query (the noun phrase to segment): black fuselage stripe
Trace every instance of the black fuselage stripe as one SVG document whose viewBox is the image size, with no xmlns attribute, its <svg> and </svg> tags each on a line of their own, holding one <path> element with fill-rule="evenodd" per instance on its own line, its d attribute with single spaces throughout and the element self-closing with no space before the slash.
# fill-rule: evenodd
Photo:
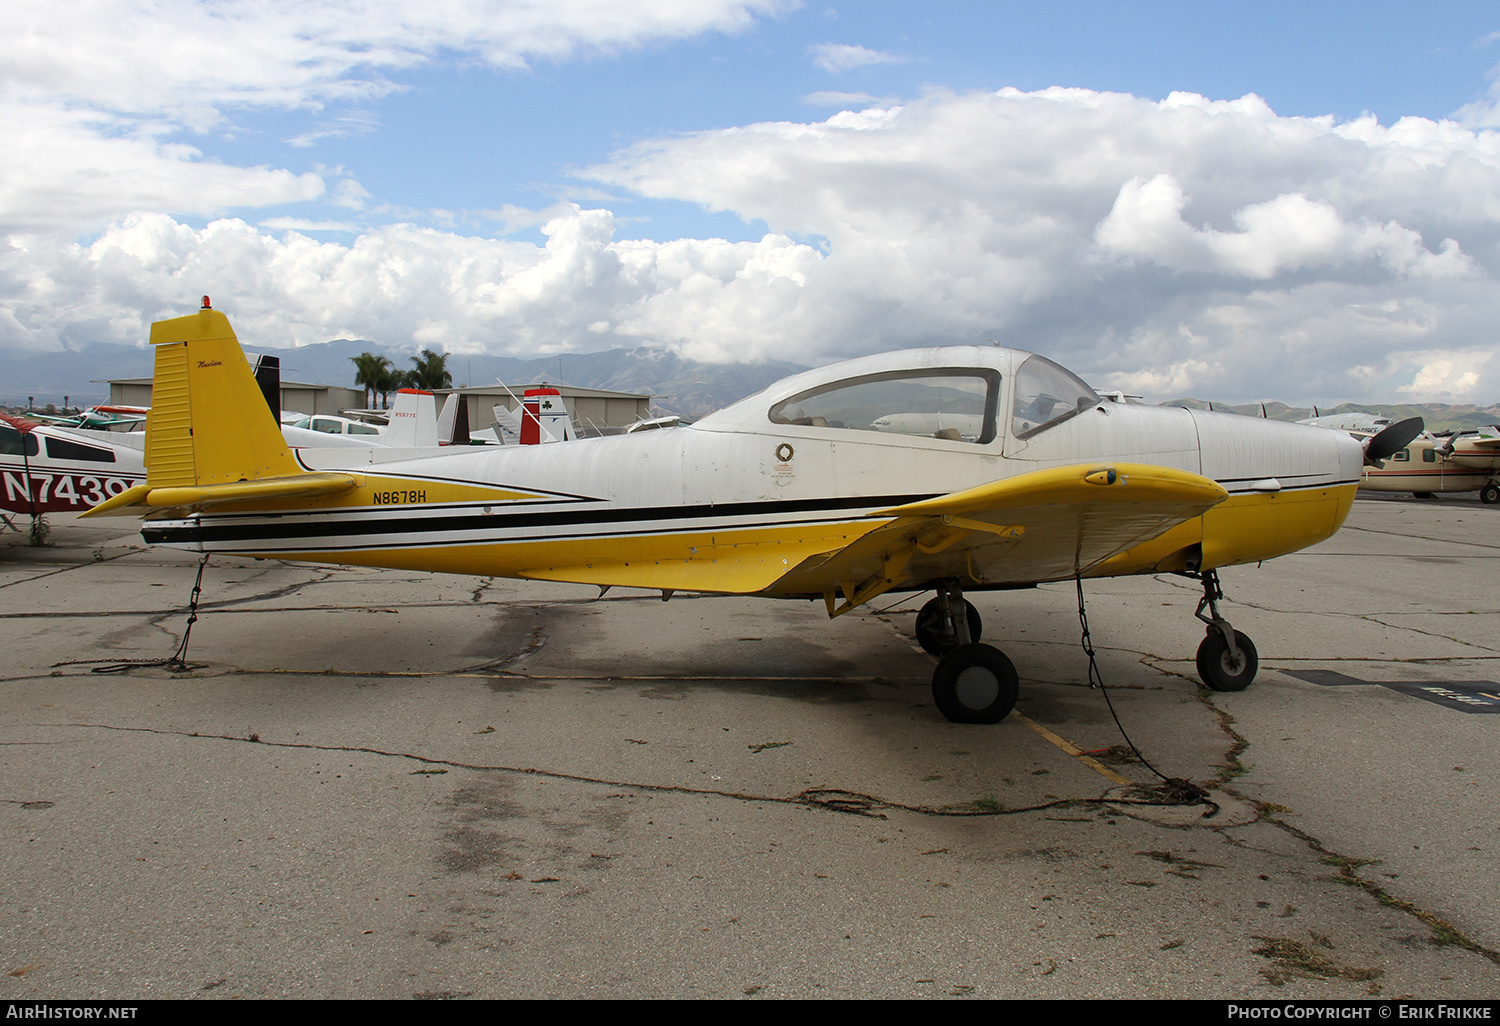
<svg viewBox="0 0 1500 1026">
<path fill-rule="evenodd" d="M 471 537 L 430 537 L 413 532 L 409 537 L 394 541 L 363 540 L 361 533 L 347 531 L 329 536 L 339 538 L 337 542 L 305 537 L 285 539 L 287 545 L 260 544 L 252 548 L 236 548 L 237 551 L 290 551 L 316 553 L 389 549 L 415 549 L 571 542 L 662 536 L 680 536 L 695 529 L 680 527 L 674 528 L 555 533 L 524 535 L 486 533 Z M 246 547 L 253 541 L 268 543 L 279 539 L 255 538 L 242 534 L 214 535 L 196 526 L 143 531 L 143 537 L 150 544 L 227 544 L 233 547 Z M 832 525 L 860 522 L 865 518 L 857 517 L 773 521 L 750 525 L 735 525 L 731 528 L 701 528 L 703 532 Z"/>
<path fill-rule="evenodd" d="M 790 526 L 846 518 L 850 509 L 887 508 L 936 497 L 928 494 L 907 496 L 865 497 L 787 502 L 746 503 L 705 506 L 578 510 L 508 514 L 498 511 L 482 515 L 477 504 L 465 515 L 423 516 L 350 517 L 347 510 L 332 510 L 317 519 L 303 519 L 307 513 L 273 515 L 276 523 L 260 519 L 232 524 L 215 524 L 211 516 L 202 519 L 197 527 L 143 528 L 143 535 L 150 544 L 177 540 L 210 542 L 372 536 L 396 534 L 419 535 L 482 531 L 507 535 L 494 540 L 534 541 L 576 536 L 576 531 L 560 535 L 515 537 L 508 533 L 520 529 L 542 527 L 561 528 L 651 522 L 676 522 L 679 526 L 622 533 L 647 534 Z M 812 513 L 789 520 L 764 520 L 747 524 L 748 518 Z M 282 520 L 295 515 L 296 521 Z"/>
</svg>

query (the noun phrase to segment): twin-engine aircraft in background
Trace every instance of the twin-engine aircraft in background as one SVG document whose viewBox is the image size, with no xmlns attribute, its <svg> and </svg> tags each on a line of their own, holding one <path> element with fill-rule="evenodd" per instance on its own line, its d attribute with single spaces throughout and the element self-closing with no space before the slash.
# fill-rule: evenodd
<svg viewBox="0 0 1500 1026">
<path fill-rule="evenodd" d="M 1381 464 L 1365 468 L 1360 488 L 1374 491 L 1411 492 L 1418 498 L 1426 498 L 1437 492 L 1461 492 L 1478 490 L 1481 501 L 1487 504 L 1500 503 L 1500 425 L 1446 433 L 1425 433 L 1394 453 Z"/>
<path fill-rule="evenodd" d="M 1408 440 L 1382 437 L 1364 445 L 1343 433 L 1230 415 L 1111 403 L 1065 369 L 1038 355 L 997 347 L 955 346 L 873 355 L 793 376 L 691 425 L 547 445 L 453 448 L 439 456 L 372 463 L 340 459 L 340 450 L 289 450 L 269 415 L 226 317 L 206 306 L 196 314 L 152 325 L 157 367 L 146 446 L 147 480 L 86 514 L 142 514 L 147 542 L 203 552 L 653 589 L 823 600 L 834 617 L 888 592 L 937 592 L 917 617 L 917 640 L 940 657 L 932 684 L 937 707 L 953 721 L 996 722 L 1009 713 L 1017 696 L 1018 674 L 1003 652 L 979 642 L 981 624 L 963 593 L 1087 577 L 1174 572 L 1199 579 L 1204 592 L 1196 614 L 1208 627 L 1196 661 L 1206 684 L 1223 691 L 1245 688 L 1258 670 L 1254 645 L 1221 616 L 1218 569 L 1290 553 L 1333 535 L 1348 513 L 1365 459 L 1385 456 Z"/>
</svg>

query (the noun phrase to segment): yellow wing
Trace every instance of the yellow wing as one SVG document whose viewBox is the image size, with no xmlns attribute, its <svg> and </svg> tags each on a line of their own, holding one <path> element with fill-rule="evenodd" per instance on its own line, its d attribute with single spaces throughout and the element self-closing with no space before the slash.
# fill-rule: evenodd
<svg viewBox="0 0 1500 1026">
<path fill-rule="evenodd" d="M 871 513 L 865 523 L 844 521 L 827 527 L 779 526 L 717 538 L 715 533 L 569 542 L 556 551 L 538 548 L 536 562 L 519 571 L 519 576 L 608 586 L 780 596 L 824 596 L 831 616 L 840 614 L 892 588 L 920 586 L 939 579 L 956 578 L 970 584 L 1025 584 L 1067 579 L 1137 545 L 1159 539 L 1144 555 L 1143 570 L 1162 562 L 1201 541 L 1201 531 L 1189 523 L 1228 496 L 1214 481 L 1192 473 L 1158 466 L 1119 463 L 1078 465 L 1037 471 L 925 501 Z"/>
<path fill-rule="evenodd" d="M 1190 472 L 1150 465 L 1120 463 L 1079 465 L 1037 471 L 952 494 L 871 514 L 893 519 L 843 548 L 807 558 L 765 590 L 767 594 L 824 595 L 831 616 L 840 614 L 894 588 L 951 577 L 974 584 L 1027 584 L 1071 578 L 1126 550 L 1158 537 L 1227 499 L 1227 492 L 1212 480 Z"/>
</svg>

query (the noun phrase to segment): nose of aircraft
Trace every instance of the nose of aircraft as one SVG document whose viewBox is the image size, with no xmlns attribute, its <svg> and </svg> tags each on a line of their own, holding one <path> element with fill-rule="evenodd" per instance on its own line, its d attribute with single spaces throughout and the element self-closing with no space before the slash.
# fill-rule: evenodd
<svg viewBox="0 0 1500 1026">
<path fill-rule="evenodd" d="M 1207 568 L 1250 562 L 1292 552 L 1327 538 L 1337 531 L 1348 514 L 1364 461 L 1361 444 L 1344 432 L 1243 416 L 1193 411 L 1193 421 L 1198 435 L 1202 473 L 1227 489 L 1230 498 L 1204 516 L 1203 566 Z"/>
<path fill-rule="evenodd" d="M 1267 491 L 1275 489 L 1250 489 L 1251 484 L 1269 479 L 1279 480 L 1282 490 L 1341 484 L 1356 484 L 1364 458 L 1361 444 L 1344 432 L 1264 419 L 1194 410 L 1192 415 L 1199 442 L 1202 473 L 1223 485 L 1232 495 L 1249 490 Z"/>
</svg>

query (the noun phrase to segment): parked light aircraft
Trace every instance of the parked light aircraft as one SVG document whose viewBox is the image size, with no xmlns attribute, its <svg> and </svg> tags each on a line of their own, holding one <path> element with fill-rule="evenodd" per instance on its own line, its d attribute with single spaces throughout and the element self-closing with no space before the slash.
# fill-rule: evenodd
<svg viewBox="0 0 1500 1026">
<path fill-rule="evenodd" d="M 1296 421 L 1300 424 L 1347 431 L 1373 434 L 1392 424 L 1391 418 L 1363 412 L 1348 412 L 1340 414 L 1319 415 L 1315 406 L 1312 417 Z M 1262 406 L 1262 416 L 1266 415 Z"/>
<path fill-rule="evenodd" d="M 1500 425 L 1443 434 L 1425 433 L 1394 453 L 1380 465 L 1365 467 L 1360 487 L 1367 490 L 1401 492 L 1411 492 L 1418 497 L 1427 497 L 1436 492 L 1458 492 L 1478 490 L 1481 501 L 1487 504 L 1500 503 Z"/>
<path fill-rule="evenodd" d="M 144 429 L 146 408 L 136 406 L 100 404 L 75 414 L 61 415 L 50 415 L 28 410 L 28 418 L 53 426 L 79 428 L 92 430 L 137 431 Z"/>
<path fill-rule="evenodd" d="M 512 410 L 503 404 L 493 404 L 492 411 L 495 422 L 495 427 L 470 433 L 472 441 L 491 444 L 528 445 L 552 443 L 576 439 L 579 435 L 573 424 L 559 390 L 543 383 L 539 386 L 525 389 L 516 409 Z"/>
<path fill-rule="evenodd" d="M 461 409 L 461 397 L 450 393 L 440 413 L 433 393 L 416 389 L 400 389 L 387 413 L 388 423 L 380 427 L 355 419 L 324 414 L 292 416 L 281 415 L 282 433 L 290 446 L 321 448 L 330 447 L 367 448 L 371 446 L 425 447 L 468 442 L 466 409 Z"/>
<path fill-rule="evenodd" d="M 39 424 L 20 417 L 0 416 L 0 512 L 33 516 L 59 512 L 82 512 L 146 480 L 142 451 L 144 440 L 139 433 L 73 429 Z"/>
<path fill-rule="evenodd" d="M 918 641 L 941 656 L 931 684 L 938 709 L 957 722 L 997 722 L 1011 710 L 1019 687 L 1015 668 L 1002 652 L 978 641 L 981 627 L 964 590 L 1008 589 L 1074 578 L 1174 572 L 1194 577 L 1204 590 L 1195 615 L 1208 626 L 1196 660 L 1205 683 L 1220 690 L 1241 690 L 1257 673 L 1256 648 L 1221 616 L 1218 569 L 1292 552 L 1334 534 L 1351 506 L 1363 458 L 1385 456 L 1407 439 L 1361 443 L 1341 433 L 1230 415 L 1110 403 L 1071 373 L 1041 356 L 999 347 L 958 346 L 879 354 L 795 375 L 692 425 L 550 445 L 463 448 L 435 458 L 341 464 L 338 450 L 291 452 L 265 411 L 229 322 L 207 306 L 196 314 L 153 324 L 156 402 L 147 431 L 148 480 L 85 515 L 139 514 L 146 541 L 195 551 L 655 589 L 819 600 L 836 617 L 888 592 L 937 591 L 917 619 Z M 895 414 L 937 414 L 977 417 L 978 434 L 880 431 L 873 424 Z"/>
<path fill-rule="evenodd" d="M 33 516 L 63 512 L 82 512 L 147 480 L 143 457 L 146 438 L 142 432 L 36 423 L 28 418 L 0 415 L 0 512 Z M 439 417 L 432 393 L 404 390 L 392 407 L 393 426 L 381 435 L 346 435 L 297 428 L 294 423 L 280 426 L 287 444 L 295 449 L 346 446 L 362 450 L 345 456 L 346 461 L 367 462 L 434 454 L 439 444 L 439 432 L 463 431 L 462 423 L 455 428 L 455 402 L 450 402 Z M 150 410 L 133 406 L 143 422 Z M 391 450 L 370 453 L 372 447 Z"/>
</svg>

